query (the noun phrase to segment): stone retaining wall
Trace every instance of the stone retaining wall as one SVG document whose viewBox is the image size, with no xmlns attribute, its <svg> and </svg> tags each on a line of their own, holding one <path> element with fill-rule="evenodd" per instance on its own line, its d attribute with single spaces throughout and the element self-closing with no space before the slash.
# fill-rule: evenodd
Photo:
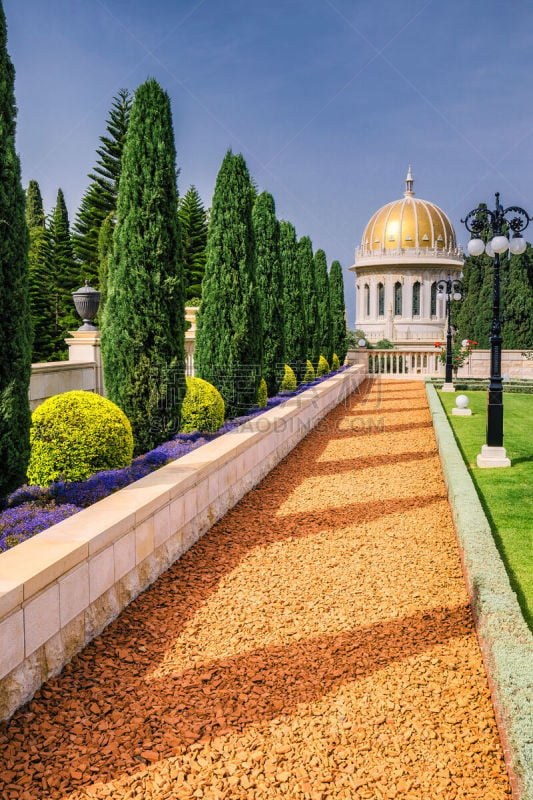
<svg viewBox="0 0 533 800">
<path fill-rule="evenodd" d="M 30 699 L 43 682 L 61 671 L 64 665 L 177 559 L 293 449 L 294 447 L 327 413 L 355 391 L 364 378 L 361 366 L 352 367 L 166 466 L 0 555 L 0 719 L 6 719 L 22 704 Z"/>
</svg>

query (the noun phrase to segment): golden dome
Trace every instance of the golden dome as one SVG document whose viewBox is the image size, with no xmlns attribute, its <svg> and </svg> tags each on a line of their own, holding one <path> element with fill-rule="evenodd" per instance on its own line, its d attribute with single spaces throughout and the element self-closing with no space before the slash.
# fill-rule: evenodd
<svg viewBox="0 0 533 800">
<path fill-rule="evenodd" d="M 406 182 L 406 190 L 403 198 L 391 202 L 385 205 L 374 214 L 367 225 L 363 234 L 360 251 L 360 255 L 377 255 L 386 251 L 425 250 L 450 252 L 456 251 L 457 247 L 454 229 L 449 219 L 443 211 L 432 203 L 414 196 L 412 174 L 409 166 Z"/>
</svg>

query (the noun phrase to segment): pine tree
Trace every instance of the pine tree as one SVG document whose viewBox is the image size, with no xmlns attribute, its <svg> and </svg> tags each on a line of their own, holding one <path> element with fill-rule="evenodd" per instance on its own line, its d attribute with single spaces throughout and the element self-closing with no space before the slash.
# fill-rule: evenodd
<svg viewBox="0 0 533 800">
<path fill-rule="evenodd" d="M 284 362 L 283 317 L 283 286 L 279 250 L 279 224 L 275 214 L 275 206 L 273 196 L 266 192 L 259 194 L 254 204 L 252 215 L 255 245 L 255 277 L 261 305 L 263 356 L 263 376 L 266 381 L 269 397 L 277 393 L 283 376 Z"/>
<path fill-rule="evenodd" d="M 47 362 L 54 352 L 56 335 L 54 305 L 55 291 L 51 273 L 50 248 L 49 234 L 45 225 L 45 216 L 40 189 L 36 180 L 30 180 L 26 196 L 26 219 L 29 231 L 28 276 L 30 307 L 33 335 L 32 362 Z"/>
<path fill-rule="evenodd" d="M 68 213 L 63 192 L 60 187 L 58 191 L 56 205 L 52 213 L 49 230 L 50 252 L 50 267 L 52 276 L 54 317 L 55 317 L 55 339 L 52 352 L 50 356 L 51 360 L 62 360 L 68 358 L 68 349 L 65 340 L 70 331 L 77 329 L 81 324 L 74 307 L 72 295 L 82 284 L 82 277 L 80 273 L 80 266 L 75 262 L 69 227 Z"/>
<path fill-rule="evenodd" d="M 20 166 L 15 147 L 16 110 L 14 91 L 15 70 L 7 52 L 7 32 L 4 10 L 0 0 L 0 253 L 0 323 L 2 331 L 0 345 L 0 498 L 24 482 L 29 456 L 29 438 L 30 416 L 28 393 L 31 370 L 31 327 L 28 285 L 28 231 L 25 216 L 25 198 L 20 175 Z"/>
<path fill-rule="evenodd" d="M 185 325 L 182 266 L 179 260 L 179 222 L 177 212 L 176 157 L 169 96 L 152 78 L 140 86 L 135 94 L 123 157 L 117 207 L 117 220 L 113 238 L 113 250 L 108 261 L 107 299 L 102 320 L 102 352 L 107 396 L 124 411 L 132 424 L 136 453 L 145 452 L 167 440 L 179 430 L 181 405 L 185 392 L 185 363 L 184 340 Z"/>
<path fill-rule="evenodd" d="M 338 356 L 341 366 L 344 362 L 347 351 L 347 337 L 345 307 L 343 275 L 341 264 L 336 260 L 332 262 L 329 275 L 329 288 L 332 326 L 332 352 Z"/>
<path fill-rule="evenodd" d="M 303 236 L 298 243 L 298 258 L 303 312 L 305 317 L 306 355 L 316 366 L 320 353 L 319 349 L 320 343 L 317 327 L 318 319 L 318 302 L 314 259 L 311 239 L 307 236 Z"/>
<path fill-rule="evenodd" d="M 227 415 L 232 416 L 244 413 L 255 404 L 260 380 L 262 359 L 260 305 L 254 279 L 253 262 L 254 254 L 252 220 L 252 195 L 250 177 L 243 156 L 227 151 L 218 174 L 213 199 L 206 253 L 206 265 L 202 287 L 202 299 L 197 318 L 197 331 L 195 345 L 195 363 L 199 376 L 215 385 L 225 399 Z"/>
<path fill-rule="evenodd" d="M 185 284 L 185 290 L 186 302 L 192 299 L 201 297 L 201 285 L 205 269 L 207 236 L 207 214 L 195 186 L 191 185 L 184 197 L 179 200 L 179 214 Z"/>
<path fill-rule="evenodd" d="M 98 287 L 99 265 L 98 238 L 101 225 L 108 215 L 116 210 L 119 182 L 121 171 L 121 158 L 125 143 L 131 109 L 132 99 L 127 89 L 121 89 L 113 99 L 106 127 L 108 134 L 100 137 L 101 146 L 96 151 L 98 158 L 94 171 L 88 175 L 91 182 L 83 197 L 73 228 L 73 242 L 76 258 L 81 262 L 83 275 L 94 288 Z"/>
<path fill-rule="evenodd" d="M 290 222 L 280 221 L 280 260 L 282 272 L 283 294 L 283 313 L 285 356 L 284 360 L 294 371 L 300 380 L 303 379 L 306 369 L 307 354 L 305 316 L 303 305 L 298 256 L 298 248 L 294 226 Z"/>
<path fill-rule="evenodd" d="M 329 283 L 327 268 L 327 261 L 325 251 L 318 249 L 314 255 L 315 277 L 318 311 L 316 329 L 316 346 L 319 354 L 324 356 L 330 364 L 333 355 L 332 342 L 332 324 Z"/>
<path fill-rule="evenodd" d="M 235 155 L 229 150 L 224 159 L 217 177 L 209 228 L 201 305 L 197 320 L 197 335 L 195 347 L 195 360 L 200 376 L 215 384 L 224 397 L 228 415 L 241 413 L 255 403 L 261 370 L 260 311 L 258 294 L 254 283 L 252 210 L 253 192 L 249 174 L 242 155 Z"/>
<path fill-rule="evenodd" d="M 503 324 L 502 328 L 503 348 L 508 349 L 530 349 L 533 345 L 533 286 L 531 282 L 531 273 L 533 269 L 533 248 L 529 244 L 526 251 L 519 256 L 511 255 L 508 263 L 506 256 L 507 267 L 502 280 L 502 312 Z"/>
</svg>

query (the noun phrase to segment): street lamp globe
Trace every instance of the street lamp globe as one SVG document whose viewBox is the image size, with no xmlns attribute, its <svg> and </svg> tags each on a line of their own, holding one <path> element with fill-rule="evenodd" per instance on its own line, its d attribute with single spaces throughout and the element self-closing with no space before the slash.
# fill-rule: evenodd
<svg viewBox="0 0 533 800">
<path fill-rule="evenodd" d="M 480 238 L 472 238 L 468 243 L 467 247 L 469 255 L 474 256 L 480 256 L 484 252 L 485 248 L 484 241 Z"/>
<path fill-rule="evenodd" d="M 487 242 L 485 246 L 485 252 L 490 258 L 494 258 L 495 257 L 495 253 L 492 247 L 492 243 L 491 242 Z"/>
<path fill-rule="evenodd" d="M 492 250 L 496 253 L 500 254 L 506 252 L 509 248 L 509 241 L 506 236 L 502 235 L 498 235 L 493 238 L 491 242 Z"/>
<path fill-rule="evenodd" d="M 524 253 L 527 247 L 527 243 L 525 239 L 521 236 L 515 235 L 510 242 L 510 250 L 512 254 L 517 255 Z"/>
</svg>

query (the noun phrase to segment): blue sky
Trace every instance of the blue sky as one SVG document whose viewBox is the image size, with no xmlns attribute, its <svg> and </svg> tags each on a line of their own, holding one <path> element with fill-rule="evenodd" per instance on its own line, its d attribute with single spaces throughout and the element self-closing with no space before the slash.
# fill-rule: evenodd
<svg viewBox="0 0 533 800">
<path fill-rule="evenodd" d="M 530 85 L 533 72 L 533 4 L 528 0 L 400 0 L 149 0 L 3 0 L 8 27 L 8 48 L 16 70 L 17 143 L 25 186 L 32 177 L 39 182 L 48 213 L 53 207 L 58 187 L 63 189 L 72 218 L 85 190 L 113 96 L 123 87 L 133 90 L 148 77 L 155 77 L 171 96 L 181 193 L 193 182 L 209 207 L 216 175 L 226 149 L 242 152 L 258 188 L 273 193 L 279 217 L 294 222 L 298 235 L 310 235 L 314 246 L 349 267 L 369 216 L 383 204 L 402 195 L 407 164 L 412 163 L 416 195 L 437 203 L 449 214 L 461 243 L 468 239 L 459 219 L 480 201 L 491 203 L 499 190 L 505 205 L 521 205 L 533 214 L 533 108 Z M 349 325 L 353 327 L 355 301 L 353 273 L 344 272 Z"/>
</svg>

